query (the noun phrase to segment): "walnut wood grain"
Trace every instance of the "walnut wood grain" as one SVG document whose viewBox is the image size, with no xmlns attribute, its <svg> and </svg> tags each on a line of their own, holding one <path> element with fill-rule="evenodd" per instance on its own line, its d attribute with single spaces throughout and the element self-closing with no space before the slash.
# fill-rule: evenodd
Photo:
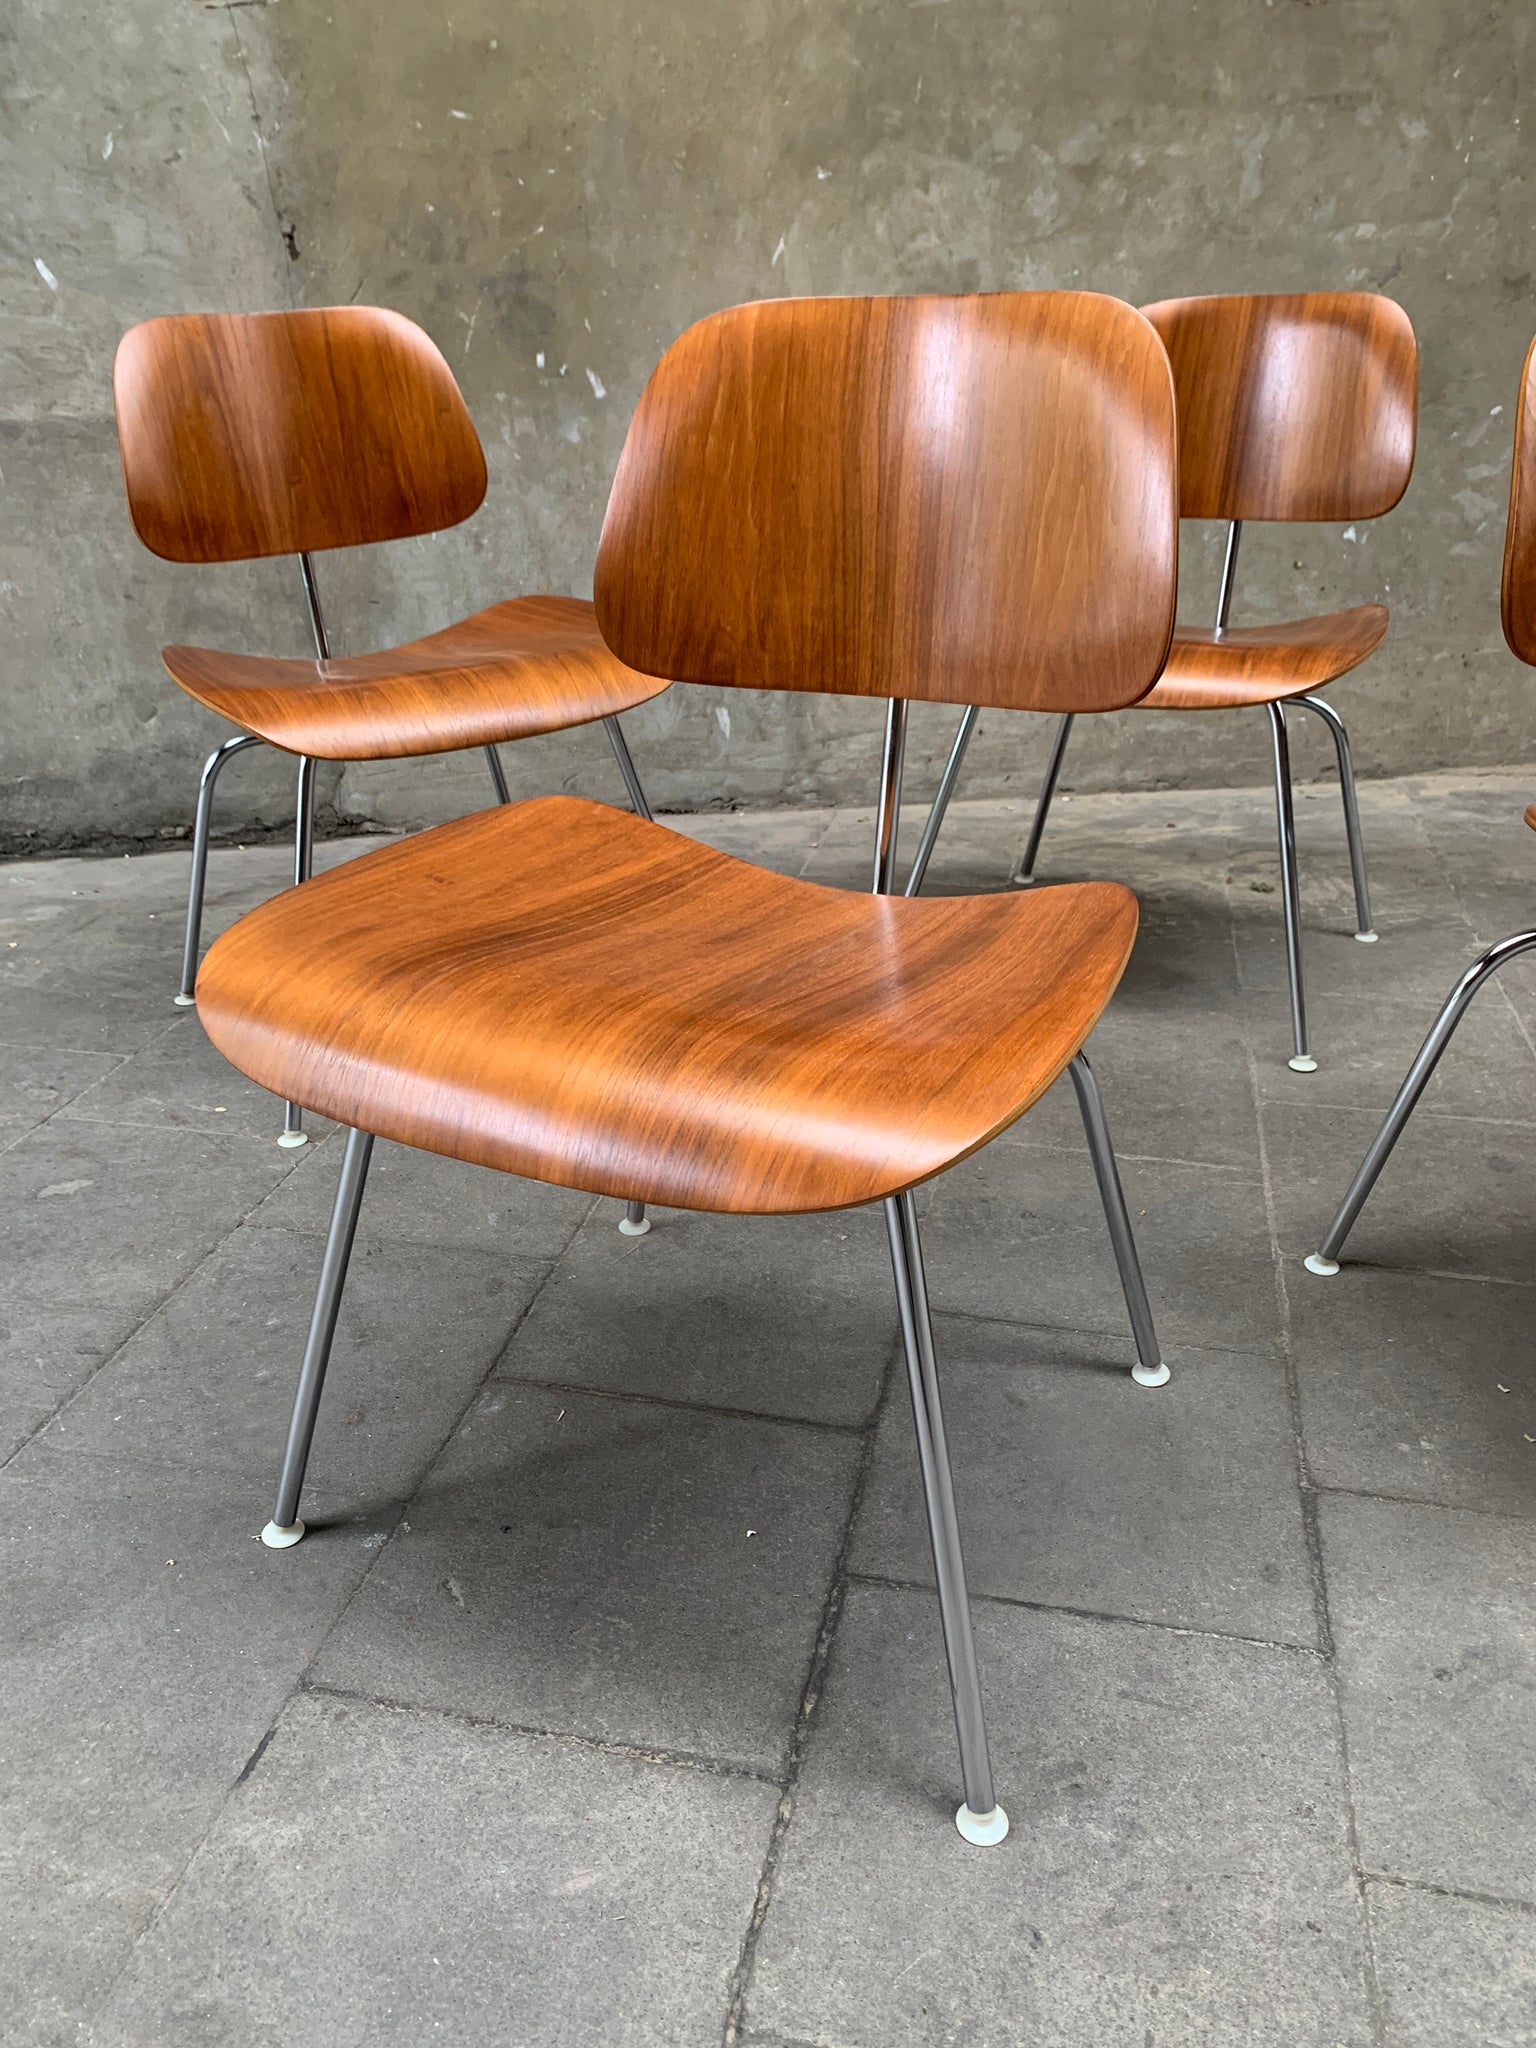
<svg viewBox="0 0 1536 2048">
<path fill-rule="evenodd" d="M 1150 326 L 1130 307 L 1091 293 L 1048 292 L 936 298 L 786 300 L 735 308 L 701 321 L 670 348 L 643 392 L 618 468 L 595 570 L 596 612 L 607 643 L 634 669 L 698 683 L 923 699 L 1040 710 L 1103 710 L 1131 704 L 1152 686 L 1170 641 L 1177 538 L 1173 397 L 1167 360 Z"/>
<path fill-rule="evenodd" d="M 562 597 L 528 597 L 493 606 L 443 631 L 383 652 L 322 662 L 264 658 L 175 645 L 163 651 L 168 672 L 188 694 L 233 722 L 292 752 L 340 760 L 396 758 L 507 741 L 574 726 L 648 701 L 667 685 L 628 669 L 609 652 L 598 631 L 591 603 Z"/>
<path fill-rule="evenodd" d="M 139 536 L 154 553 L 177 562 L 222 562 L 410 537 L 456 525 L 478 508 L 486 491 L 486 469 L 481 446 L 448 365 L 423 331 L 398 313 L 367 306 L 276 313 L 184 315 L 153 319 L 131 329 L 117 349 L 113 385 L 129 510 Z"/>
<path fill-rule="evenodd" d="M 1135 938 L 1136 899 L 1119 883 L 1090 883 L 976 898 L 873 898 L 785 878 L 590 801 L 552 797 L 473 815 L 361 857 L 257 908 L 216 941 L 198 975 L 199 1018 L 233 1065 L 279 1095 L 352 1126 L 436 1152 L 596 1193 L 727 1212 L 775 1213 L 837 1207 L 877 1199 L 941 1171 L 1011 1122 L 1043 1092 L 1083 1042 L 1118 980 Z"/>
<path fill-rule="evenodd" d="M 1413 329 L 1403 309 L 1381 295 L 1356 292 L 1194 297 L 1157 302 L 1143 309 L 1167 347 L 1177 393 L 1180 446 L 1180 512 L 1186 518 L 1294 521 L 1375 518 L 1400 500 L 1411 475 L 1416 443 L 1418 359 Z"/>
<path fill-rule="evenodd" d="M 1517 400 L 1510 495 L 1503 564 L 1501 606 L 1503 630 L 1510 649 L 1521 661 L 1536 667 L 1536 341 L 1532 342 L 1524 361 Z"/>
<path fill-rule="evenodd" d="M 1382 605 L 1366 605 L 1326 615 L 1270 625 L 1215 630 L 1181 625 L 1176 629 L 1167 664 L 1155 688 L 1136 708 L 1181 710 L 1233 708 L 1277 701 L 1320 687 L 1349 672 L 1371 654 L 1386 634 L 1390 616 Z"/>
</svg>

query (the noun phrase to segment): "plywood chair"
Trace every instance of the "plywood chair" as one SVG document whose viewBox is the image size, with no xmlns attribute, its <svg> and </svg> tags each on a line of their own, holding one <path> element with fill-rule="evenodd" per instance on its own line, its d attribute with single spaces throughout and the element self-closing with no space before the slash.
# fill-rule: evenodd
<svg viewBox="0 0 1536 2048">
<path fill-rule="evenodd" d="M 1264 709 L 1271 732 L 1291 1005 L 1294 1070 L 1314 1071 L 1307 1020 L 1292 789 L 1284 704 L 1300 704 L 1325 722 L 1335 743 L 1356 902 L 1358 940 L 1375 942 L 1347 730 L 1335 707 L 1316 692 L 1361 664 L 1386 635 L 1389 613 L 1378 603 L 1267 626 L 1230 626 L 1240 534 L 1245 521 L 1351 521 L 1375 518 L 1392 509 L 1407 488 L 1416 449 L 1417 348 L 1407 314 L 1379 295 L 1344 292 L 1204 297 L 1160 302 L 1143 309 L 1164 340 L 1172 364 L 1179 408 L 1181 517 L 1229 522 L 1224 564 L 1214 625 L 1178 627 L 1163 676 L 1138 709 L 1192 711 Z M 913 894 L 920 887 L 980 709 L 972 706 L 962 720 L 908 880 Z M 1065 712 L 1056 730 L 1028 841 L 1012 879 L 1030 882 L 1074 718 Z"/>
<path fill-rule="evenodd" d="M 670 348 L 641 397 L 613 486 L 595 577 L 603 638 L 632 670 L 716 685 L 876 696 L 888 704 L 874 892 L 866 896 L 779 876 L 598 804 L 556 797 L 488 811 L 366 855 L 264 905 L 220 937 L 204 962 L 198 1000 L 209 1035 L 242 1072 L 350 1128 L 268 1545 L 301 1540 L 300 1491 L 374 1135 L 562 1186 L 723 1214 L 783 1214 L 883 1203 L 914 1410 L 959 1739 L 966 1839 L 994 1843 L 1006 1832 L 988 1756 L 913 1191 L 1011 1124 L 1069 1067 L 1078 1091 L 1138 1346 L 1137 1380 L 1166 1381 L 1096 1084 L 1080 1049 L 1119 979 L 1135 937 L 1135 898 L 1114 882 L 939 902 L 893 897 L 895 794 L 907 699 L 1092 710 L 1135 702 L 1159 674 L 1172 630 L 1177 546 L 1173 393 L 1156 333 L 1127 305 L 1088 293 L 1024 293 L 983 297 L 780 301 L 707 318 Z"/>
<path fill-rule="evenodd" d="M 480 507 L 488 483 L 484 454 L 451 371 L 425 332 L 400 314 L 378 308 L 351 307 L 251 315 L 188 315 L 153 319 L 130 330 L 116 351 L 114 391 L 128 505 L 138 535 L 154 554 L 179 563 L 216 563 L 297 554 L 316 652 L 314 662 L 169 646 L 163 656 L 169 675 L 192 697 L 243 729 L 208 756 L 199 785 L 179 1005 L 194 1004 L 212 800 L 222 767 L 237 753 L 263 742 L 298 757 L 294 879 L 310 876 L 316 761 L 393 759 L 484 746 L 498 799 L 508 801 L 498 743 L 602 720 L 635 810 L 650 816 L 616 714 L 654 696 L 666 685 L 628 670 L 603 644 L 589 602 L 541 595 L 497 604 L 424 639 L 359 657 L 332 658 L 311 557 L 322 550 L 424 535 L 461 523 Z M 300 1112 L 290 1104 L 280 1144 L 305 1143 Z"/>
<path fill-rule="evenodd" d="M 1318 1251 L 1305 1257 L 1304 1264 L 1313 1274 L 1336 1275 L 1343 1246 L 1441 1057 L 1475 994 L 1498 968 L 1536 946 L 1536 929 L 1515 933 L 1488 947 L 1463 973 L 1449 995 L 1410 1068 Z M 1536 344 L 1534 340 L 1524 362 L 1518 399 L 1501 592 L 1502 625 L 1507 644 L 1519 660 L 1536 668 Z M 1536 831 L 1536 803 L 1525 810 L 1525 823 Z"/>
</svg>

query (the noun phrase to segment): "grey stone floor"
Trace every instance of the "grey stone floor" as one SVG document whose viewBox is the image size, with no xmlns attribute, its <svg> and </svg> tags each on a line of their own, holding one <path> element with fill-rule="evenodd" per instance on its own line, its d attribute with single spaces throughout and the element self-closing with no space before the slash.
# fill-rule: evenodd
<svg viewBox="0 0 1536 2048">
<path fill-rule="evenodd" d="M 1479 944 L 1536 920 L 1536 840 L 1519 819 L 1534 786 L 1514 773 L 1372 785 L 1363 792 L 1382 943 L 1356 946 L 1335 791 L 1309 788 L 1299 807 L 1318 1072 L 1290 1073 L 1270 808 L 1263 793 L 1075 798 L 1053 820 L 1043 876 L 1119 875 L 1141 894 L 1142 939 L 1094 1045 L 1173 1384 L 1141 1391 L 1072 1101 L 1058 1088 L 1008 1135 L 924 1194 L 926 1241 L 998 1775 L 1014 1832 L 995 1852 L 960 1843 L 953 1737 L 879 1213 L 753 1222 L 662 1212 L 645 1240 L 619 1237 L 616 1206 L 381 1147 L 311 1468 L 308 1541 L 281 1556 L 260 1547 L 340 1149 L 324 1132 L 299 1156 L 277 1149 L 275 1107 L 210 1052 L 194 1015 L 171 1008 L 186 854 L 0 869 L 0 1115 L 4 1805 L 0 1825 L 0 2040 L 31 2044 L 751 2044 L 751 2048 L 1256 2043 L 1453 2048 L 1536 2042 L 1536 1187 L 1536 962 L 1481 997 L 1333 1281 L 1301 1268 L 1441 995 Z M 869 813 L 797 813 L 681 821 L 720 845 L 833 884 L 864 880 Z M 1022 833 L 1022 804 L 958 806 L 932 886 L 998 888 Z M 282 882 L 280 848 L 215 854 L 210 930 Z"/>
</svg>

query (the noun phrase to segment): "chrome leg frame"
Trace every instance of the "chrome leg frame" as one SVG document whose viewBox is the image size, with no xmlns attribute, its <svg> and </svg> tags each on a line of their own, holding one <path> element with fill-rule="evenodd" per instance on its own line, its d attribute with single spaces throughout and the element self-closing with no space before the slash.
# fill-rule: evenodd
<svg viewBox="0 0 1536 2048">
<path fill-rule="evenodd" d="M 1026 883 L 1032 880 L 1042 834 L 1056 787 L 1073 724 L 1074 714 L 1068 713 L 1062 715 L 1052 747 L 1026 847 L 1010 878 L 1014 883 Z"/>
<path fill-rule="evenodd" d="M 1270 717 L 1273 747 L 1278 833 L 1284 907 L 1294 1053 L 1288 1063 L 1295 1071 L 1314 1071 L 1317 1063 L 1309 1051 L 1302 949 L 1301 920 L 1293 800 L 1287 732 L 1282 704 L 1270 703 L 1266 707 Z"/>
<path fill-rule="evenodd" d="M 213 797 L 218 777 L 229 759 L 242 750 L 263 743 L 257 735 L 242 734 L 225 741 L 209 755 L 202 769 L 195 818 L 187 919 L 180 988 L 174 1000 L 179 1007 L 194 1005 Z"/>
<path fill-rule="evenodd" d="M 1511 935 L 1490 947 L 1469 966 L 1447 999 L 1414 1060 L 1318 1251 L 1305 1258 L 1304 1265 L 1315 1274 L 1330 1275 L 1338 1272 L 1338 1256 L 1345 1241 L 1470 1002 L 1485 980 L 1507 961 L 1536 946 L 1535 930 Z"/>
<path fill-rule="evenodd" d="M 648 822 L 652 820 L 652 813 L 635 768 L 630 752 L 617 716 L 611 714 L 603 717 L 603 724 L 635 814 Z"/>
<path fill-rule="evenodd" d="M 602 721 L 635 814 L 649 823 L 652 815 L 617 716 L 605 715 Z M 621 1233 L 630 1236 L 642 1236 L 651 1228 L 644 1202 L 630 1200 L 626 1205 L 626 1214 L 619 1226 Z"/>
<path fill-rule="evenodd" d="M 895 873 L 908 708 L 906 700 L 888 699 L 877 815 L 872 894 L 895 894 Z"/>
<path fill-rule="evenodd" d="M 1357 912 L 1357 930 L 1355 936 L 1361 943 L 1374 943 L 1378 936 L 1373 928 L 1363 843 L 1348 735 L 1342 720 L 1332 705 L 1322 698 L 1307 693 L 1294 700 L 1322 718 L 1332 734 L 1336 753 Z"/>
<path fill-rule="evenodd" d="M 919 893 L 979 715 L 979 706 L 972 705 L 965 709 L 931 809 L 925 824 L 904 892 L 909 897 Z"/>
<path fill-rule="evenodd" d="M 1076 1093 L 1139 1359 L 1131 1375 L 1139 1385 L 1154 1387 L 1168 1383 L 1171 1374 L 1161 1355 L 1099 1088 L 1085 1053 L 1078 1053 L 1068 1068 Z"/>
<path fill-rule="evenodd" d="M 953 1698 L 965 1798 L 955 1817 L 962 1836 L 980 1846 L 1002 1841 L 1009 1821 L 995 1798 L 945 1429 L 913 1195 L 908 1192 L 884 1202 L 935 1569 L 943 1633 Z"/>
<path fill-rule="evenodd" d="M 503 767 L 497 749 L 494 745 L 488 744 L 484 750 L 491 775 L 498 803 L 504 805 L 511 801 Z"/>
<path fill-rule="evenodd" d="M 300 756 L 295 833 L 295 886 L 301 885 L 312 875 L 316 762 L 314 757 Z M 306 1144 L 307 1136 L 303 1128 L 303 1112 L 299 1104 L 285 1103 L 284 1128 L 277 1143 L 284 1148 L 293 1149 Z"/>
<path fill-rule="evenodd" d="M 303 1538 L 305 1526 L 297 1513 L 374 1141 L 370 1134 L 354 1129 L 349 1133 L 288 1435 L 273 1517 L 262 1533 L 262 1540 L 269 1548 L 289 1548 Z"/>
</svg>

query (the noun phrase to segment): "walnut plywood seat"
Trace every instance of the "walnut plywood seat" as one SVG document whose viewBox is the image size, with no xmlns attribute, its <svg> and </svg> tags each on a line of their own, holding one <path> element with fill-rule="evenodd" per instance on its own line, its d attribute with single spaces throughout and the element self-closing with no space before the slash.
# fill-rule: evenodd
<svg viewBox="0 0 1536 2048">
<path fill-rule="evenodd" d="M 1390 617 L 1383 606 L 1371 604 L 1301 620 L 1254 627 L 1225 628 L 1177 627 L 1162 677 L 1136 709 L 1225 709 L 1266 704 L 1305 693 L 1341 676 L 1366 659 L 1384 639 Z"/>
<path fill-rule="evenodd" d="M 604 646 L 589 603 L 562 597 L 527 597 L 496 605 L 427 638 L 376 653 L 332 658 L 312 556 L 320 550 L 420 536 L 459 524 L 479 508 L 488 486 L 484 454 L 451 371 L 425 332 L 400 315 L 380 308 L 348 307 L 253 315 L 188 315 L 148 320 L 125 335 L 114 363 L 114 392 L 129 513 L 145 546 L 174 563 L 208 564 L 297 554 L 317 657 L 308 662 L 178 645 L 164 649 L 166 669 L 186 693 L 240 729 L 209 756 L 200 779 L 179 1005 L 194 1003 L 211 808 L 219 773 L 236 752 L 264 742 L 298 757 L 294 879 L 310 875 L 316 761 L 388 760 L 483 746 L 497 797 L 509 797 L 497 744 L 602 720 L 633 806 L 649 814 L 616 714 L 655 697 L 667 682 L 631 671 Z M 303 1144 L 302 1120 L 290 1104 L 281 1143 Z"/>
<path fill-rule="evenodd" d="M 1135 898 L 1118 884 L 1076 884 L 1033 896 L 932 900 L 846 894 L 764 871 L 596 804 L 553 797 L 478 815 L 346 865 L 248 916 L 210 950 L 199 1007 L 210 1037 L 245 1074 L 347 1125 L 475 1163 L 601 1194 L 756 1215 L 833 1208 L 880 1199 L 932 1176 L 982 1144 L 1036 1101 L 1079 1049 L 1117 982 L 1136 934 Z"/>
<path fill-rule="evenodd" d="M 612 656 L 601 637 L 590 602 L 560 597 L 528 597 L 493 606 L 433 635 L 375 654 L 310 662 L 225 653 L 176 645 L 163 650 L 167 670 L 189 695 L 260 737 L 295 754 L 342 760 L 385 759 L 497 744 L 601 719 L 643 703 L 658 692 L 655 680 L 638 676 Z"/>
<path fill-rule="evenodd" d="M 1536 948 L 1536 929 L 1526 929 L 1492 944 L 1468 966 L 1452 989 L 1408 1071 L 1387 1114 L 1320 1245 L 1303 1263 L 1309 1271 L 1322 1276 L 1336 1275 L 1343 1246 L 1461 1020 L 1480 987 L 1505 963 Z M 1527 666 L 1536 667 L 1536 344 L 1534 340 L 1526 356 L 1519 387 L 1501 590 L 1501 617 L 1505 639 L 1512 653 Z M 1536 831 L 1535 802 L 1524 811 L 1525 823 Z"/>
<path fill-rule="evenodd" d="M 764 872 L 646 821 L 570 798 L 545 799 L 459 821 L 371 854 L 266 904 L 220 937 L 204 965 L 200 1000 L 209 1034 L 239 1069 L 350 1128 L 273 1518 L 263 1535 L 273 1549 L 301 1540 L 300 1492 L 375 1135 L 575 1189 L 738 1215 L 884 1204 L 966 1792 L 956 1823 L 971 1843 L 998 1843 L 1009 1827 L 992 1783 L 913 1191 L 1018 1117 L 1065 1068 L 1074 1081 L 1136 1342 L 1138 1383 L 1166 1383 L 1097 1083 L 1081 1048 L 1116 984 L 1135 936 L 1135 900 L 1119 884 L 1088 884 L 1017 898 L 912 902 L 893 896 L 896 801 L 908 699 L 1106 709 L 1136 702 L 1162 668 L 1172 629 L 1177 562 L 1174 391 L 1153 329 L 1128 306 L 1088 293 L 772 302 L 713 316 L 675 342 L 646 386 L 618 468 L 595 569 L 595 613 L 614 657 L 642 675 L 881 698 L 887 714 L 872 895 L 854 895 Z"/>
<path fill-rule="evenodd" d="M 1164 301 L 1143 308 L 1168 350 L 1177 393 L 1181 518 L 1228 521 L 1226 555 L 1213 627 L 1178 626 L 1163 675 L 1134 708 L 1144 711 L 1265 710 L 1271 731 L 1289 971 L 1294 1070 L 1314 1070 L 1306 1014 L 1292 794 L 1284 703 L 1296 702 L 1328 725 L 1338 760 L 1361 941 L 1375 942 L 1347 731 L 1335 707 L 1316 692 L 1357 668 L 1385 638 L 1389 614 L 1377 603 L 1281 623 L 1233 627 L 1230 618 L 1238 551 L 1244 521 L 1351 521 L 1377 518 L 1392 509 L 1407 487 L 1415 455 L 1418 353 L 1407 314 L 1384 296 L 1355 292 L 1201 297 Z M 974 706 L 963 717 L 909 877 L 909 890 L 920 887 L 975 724 Z M 1072 726 L 1073 713 L 1063 707 L 1027 843 L 1011 879 L 1030 882 Z"/>
</svg>

